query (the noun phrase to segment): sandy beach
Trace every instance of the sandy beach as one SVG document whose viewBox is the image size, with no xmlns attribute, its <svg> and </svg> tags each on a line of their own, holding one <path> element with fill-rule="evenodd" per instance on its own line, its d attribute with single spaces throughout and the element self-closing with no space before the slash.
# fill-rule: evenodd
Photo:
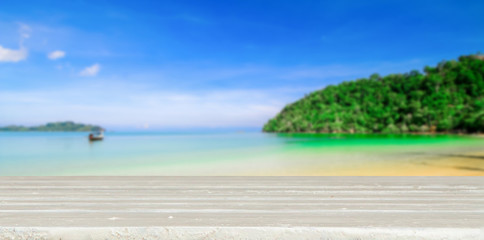
<svg viewBox="0 0 484 240">
<path fill-rule="evenodd" d="M 298 168 L 297 166 L 287 171 L 282 171 L 276 175 L 290 175 L 295 176 L 299 175 L 312 176 L 484 176 L 484 152 L 468 152 L 452 154 L 443 154 L 433 153 L 420 156 L 409 157 L 403 161 L 396 161 L 392 160 L 373 162 L 369 162 L 362 166 L 354 166 L 352 167 L 345 165 L 333 168 L 330 172 L 324 165 L 319 166 L 315 161 L 314 166 L 308 166 L 304 168 Z"/>
<path fill-rule="evenodd" d="M 479 177 L 0 177 L 0 235 L 5 239 L 206 239 L 477 239 L 483 238 L 484 218 L 484 177 Z"/>
</svg>

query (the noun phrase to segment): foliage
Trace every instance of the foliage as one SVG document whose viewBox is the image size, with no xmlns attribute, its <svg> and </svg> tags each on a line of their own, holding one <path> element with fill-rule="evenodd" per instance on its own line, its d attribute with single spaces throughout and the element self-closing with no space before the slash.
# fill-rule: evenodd
<svg viewBox="0 0 484 240">
<path fill-rule="evenodd" d="M 423 74 L 415 70 L 405 74 L 392 74 L 384 77 L 374 74 L 367 79 L 359 79 L 355 81 L 344 82 L 336 86 L 328 86 L 321 90 L 313 92 L 296 102 L 286 106 L 277 116 L 267 122 L 263 128 L 264 132 L 312 132 L 381 133 L 434 132 L 458 132 L 467 133 L 484 132 L 484 59 L 482 55 L 461 56 L 458 61 L 443 61 L 435 67 L 425 67 Z"/>
<path fill-rule="evenodd" d="M 47 123 L 46 125 L 31 127 L 18 126 L 14 125 L 4 127 L 0 128 L 0 131 L 45 131 L 49 132 L 56 131 L 83 132 L 92 131 L 97 131 L 102 130 L 102 127 L 93 125 L 78 124 L 70 121 L 65 121 L 67 122 L 61 122 Z"/>
</svg>

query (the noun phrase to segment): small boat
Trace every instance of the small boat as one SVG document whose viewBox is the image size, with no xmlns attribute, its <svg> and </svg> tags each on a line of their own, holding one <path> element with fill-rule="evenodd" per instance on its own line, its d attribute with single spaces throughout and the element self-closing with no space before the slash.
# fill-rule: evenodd
<svg viewBox="0 0 484 240">
<path fill-rule="evenodd" d="M 89 134 L 89 141 L 98 141 L 103 140 L 104 136 L 102 131 L 100 132 L 98 132 Z"/>
</svg>

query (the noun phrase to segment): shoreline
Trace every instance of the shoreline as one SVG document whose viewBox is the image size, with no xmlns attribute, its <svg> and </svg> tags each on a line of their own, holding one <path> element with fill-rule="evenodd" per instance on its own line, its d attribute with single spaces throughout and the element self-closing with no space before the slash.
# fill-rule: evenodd
<svg viewBox="0 0 484 240">
<path fill-rule="evenodd" d="M 319 134 L 326 135 L 365 135 L 388 136 L 401 136 L 410 135 L 437 136 L 443 136 L 447 135 L 452 136 L 469 136 L 484 137 L 484 133 L 463 133 L 441 132 L 417 132 L 395 133 L 378 133 L 350 132 L 270 132 L 262 131 L 262 133 L 275 134 L 302 134 L 315 135 Z"/>
<path fill-rule="evenodd" d="M 228 133 L 237 133 L 242 134 L 255 132 L 255 133 L 278 134 L 323 134 L 346 135 L 383 135 L 381 136 L 390 135 L 400 136 L 409 135 L 430 135 L 428 136 L 437 135 L 462 136 L 471 136 L 484 137 L 484 133 L 464 133 L 442 132 L 417 132 L 395 133 L 379 133 L 349 132 L 278 132 L 256 131 L 255 130 L 246 132 L 244 131 L 225 131 Z M 88 133 L 93 131 L 88 131 L 84 130 L 80 131 L 70 131 L 56 130 L 48 131 L 28 130 L 24 131 L 10 130 L 1 130 L 0 128 L 0 133 L 10 132 L 15 133 L 23 133 L 25 132 L 30 133 L 34 132 L 39 133 Z M 128 132 L 145 133 L 145 130 L 141 130 L 137 131 L 104 131 L 109 133 L 118 132 Z M 184 131 L 168 131 L 165 133 L 191 133 Z M 160 132 L 164 133 L 164 131 L 155 131 L 153 132 Z M 218 133 L 216 130 L 214 133 Z"/>
</svg>

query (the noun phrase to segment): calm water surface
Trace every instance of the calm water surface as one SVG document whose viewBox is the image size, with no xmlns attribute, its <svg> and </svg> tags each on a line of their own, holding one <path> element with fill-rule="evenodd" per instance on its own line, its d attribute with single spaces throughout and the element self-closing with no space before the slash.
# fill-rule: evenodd
<svg viewBox="0 0 484 240">
<path fill-rule="evenodd" d="M 87 139 L 87 133 L 3 132 L 0 136 L 0 175 L 197 175 L 484 175 L 484 139 L 479 137 L 459 136 L 417 136 L 413 135 L 397 136 L 373 135 L 334 135 L 242 133 L 174 133 L 138 132 L 107 132 L 104 141 L 90 143 Z"/>
</svg>

